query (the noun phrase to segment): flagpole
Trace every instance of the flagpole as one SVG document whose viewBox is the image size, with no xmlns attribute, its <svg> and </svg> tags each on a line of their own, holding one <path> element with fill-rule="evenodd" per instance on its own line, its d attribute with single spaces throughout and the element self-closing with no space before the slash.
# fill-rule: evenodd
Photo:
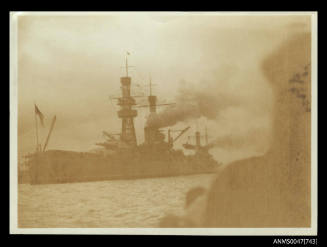
<svg viewBox="0 0 327 247">
<path fill-rule="evenodd" d="M 36 143 L 37 141 L 36 145 L 37 149 L 36 147 L 36 151 L 39 151 L 39 144 L 38 129 L 37 118 L 35 110 L 34 109 L 35 115 L 35 119 L 36 133 Z"/>
</svg>

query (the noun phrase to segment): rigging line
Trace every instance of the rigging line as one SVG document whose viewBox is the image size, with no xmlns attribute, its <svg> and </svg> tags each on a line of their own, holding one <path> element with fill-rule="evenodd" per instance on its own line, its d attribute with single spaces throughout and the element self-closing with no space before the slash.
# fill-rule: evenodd
<svg viewBox="0 0 327 247">
<path fill-rule="evenodd" d="M 132 73 L 135 75 L 134 78 L 135 83 L 132 84 L 132 86 L 133 90 L 137 89 L 139 91 L 144 95 L 145 95 L 145 91 L 143 83 L 144 80 L 142 75 L 141 74 L 136 68 L 135 66 Z M 137 72 L 138 73 L 133 73 L 133 72 Z M 135 85 L 136 84 L 138 85 Z"/>
<path fill-rule="evenodd" d="M 139 76 L 143 81 L 145 79 L 143 75 L 142 77 L 141 71 L 140 73 L 139 70 L 135 68 L 134 70 L 137 74 L 137 76 Z"/>
<path fill-rule="evenodd" d="M 136 68 L 135 71 L 138 78 L 139 76 L 139 78 L 142 82 L 146 81 L 145 77 L 143 76 L 141 72 L 139 72 Z"/>
</svg>

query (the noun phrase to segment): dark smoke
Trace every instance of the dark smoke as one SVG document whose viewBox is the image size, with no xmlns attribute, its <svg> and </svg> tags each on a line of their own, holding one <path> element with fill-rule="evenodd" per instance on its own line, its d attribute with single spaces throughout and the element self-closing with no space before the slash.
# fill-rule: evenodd
<svg viewBox="0 0 327 247">
<path fill-rule="evenodd" d="M 220 111 L 228 107 L 238 104 L 238 102 L 235 96 L 226 94 L 222 94 L 219 90 L 219 81 L 216 82 L 202 83 L 201 86 L 195 87 L 190 84 L 185 83 L 187 82 L 182 82 L 182 86 L 178 92 L 178 94 L 175 100 L 176 104 L 172 107 L 169 107 L 155 115 L 150 115 L 148 119 L 146 124 L 148 127 L 159 128 L 163 128 L 169 126 L 175 125 L 176 123 L 181 122 L 192 119 L 196 119 L 202 117 L 206 117 L 207 119 L 214 120 L 218 117 Z"/>
<path fill-rule="evenodd" d="M 163 128 L 169 126 L 175 125 L 176 123 L 190 119 L 195 119 L 201 117 L 201 115 L 197 105 L 193 104 L 186 103 L 182 104 L 177 103 L 175 107 L 170 107 L 156 115 L 150 115 L 147 120 L 146 126 L 148 127 L 157 128 Z"/>
</svg>

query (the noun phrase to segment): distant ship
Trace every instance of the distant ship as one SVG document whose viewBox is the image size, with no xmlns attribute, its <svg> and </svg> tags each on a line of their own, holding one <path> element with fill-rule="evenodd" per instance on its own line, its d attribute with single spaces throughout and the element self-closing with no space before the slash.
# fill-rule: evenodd
<svg viewBox="0 0 327 247">
<path fill-rule="evenodd" d="M 194 153 L 190 155 L 185 155 L 183 151 L 174 149 L 174 143 L 191 128 L 190 127 L 180 130 L 166 130 L 168 140 L 162 130 L 156 127 L 144 126 L 144 143 L 137 145 L 134 123 L 134 119 L 137 115 L 136 104 L 135 98 L 131 94 L 131 77 L 128 76 L 128 63 L 126 57 L 126 76 L 120 78 L 121 88 L 121 97 L 115 98 L 120 108 L 118 115 L 122 122 L 121 134 L 113 134 L 103 131 L 106 141 L 96 144 L 101 147 L 101 152 L 80 152 L 60 150 L 46 150 L 46 146 L 48 142 L 55 120 L 53 122 L 45 145 L 42 151 L 38 143 L 37 145 L 37 152 L 27 156 L 28 178 L 20 179 L 22 183 L 27 181 L 32 184 L 66 183 L 109 180 L 116 179 L 129 179 L 174 176 L 216 172 L 220 165 L 208 152 L 209 145 L 201 145 L 201 136 L 199 131 L 195 132 L 195 145 L 187 143 L 183 145 L 184 148 L 194 150 Z M 150 80 L 150 94 L 147 98 L 150 113 L 150 117 L 156 116 L 157 101 L 157 97 L 152 95 L 151 84 Z M 206 133 L 206 144 L 208 144 Z M 177 136 L 173 136 L 177 131 Z"/>
</svg>

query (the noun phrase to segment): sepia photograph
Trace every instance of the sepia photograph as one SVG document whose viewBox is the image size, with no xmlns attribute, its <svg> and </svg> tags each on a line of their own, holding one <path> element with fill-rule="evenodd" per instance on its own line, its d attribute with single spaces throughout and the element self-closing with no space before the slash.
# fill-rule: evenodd
<svg viewBox="0 0 327 247">
<path fill-rule="evenodd" d="M 17 234 L 54 233 L 91 234 L 243 235 L 251 234 L 317 235 L 317 12 L 10 12 L 10 231 Z"/>
</svg>

